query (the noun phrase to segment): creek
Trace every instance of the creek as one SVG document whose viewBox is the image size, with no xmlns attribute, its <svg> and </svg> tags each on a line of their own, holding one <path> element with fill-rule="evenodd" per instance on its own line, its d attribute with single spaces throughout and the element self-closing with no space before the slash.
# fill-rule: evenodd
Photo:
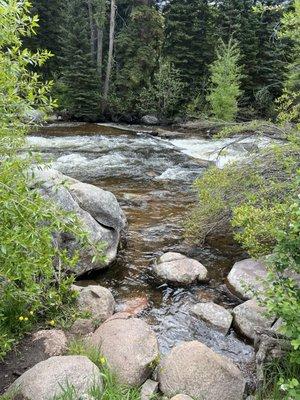
<svg viewBox="0 0 300 400">
<path fill-rule="evenodd" d="M 229 139 L 210 140 L 194 135 L 170 134 L 170 138 L 161 138 L 134 128 L 113 127 L 95 124 L 73 124 L 54 124 L 40 129 L 28 137 L 27 149 L 40 153 L 45 161 L 52 163 L 53 167 L 72 177 L 98 186 L 115 194 L 128 219 L 127 244 L 120 253 L 117 262 L 107 270 L 94 275 L 90 279 L 112 290 L 121 312 L 127 304 L 141 303 L 146 305 L 140 316 L 150 324 L 158 335 L 161 352 L 166 353 L 179 341 L 199 340 L 217 352 L 229 357 L 245 371 L 250 364 L 254 353 L 253 347 L 238 336 L 233 329 L 225 336 L 189 314 L 190 307 L 200 301 L 213 301 L 229 309 L 240 303 L 230 292 L 225 285 L 225 279 L 233 264 L 243 256 L 239 247 L 223 239 L 210 245 L 192 247 L 184 242 L 182 225 L 186 214 L 196 200 L 196 195 L 192 189 L 192 182 L 205 171 L 209 162 L 215 162 L 221 168 L 229 161 L 240 159 L 259 146 L 265 146 L 269 141 L 266 137 L 255 141 L 249 138 L 229 147 L 220 156 L 219 151 L 233 140 Z M 151 274 L 150 266 L 156 257 L 167 251 L 181 252 L 202 262 L 209 271 L 210 283 L 202 285 L 198 284 L 187 288 L 178 288 L 165 285 L 159 286 Z"/>
</svg>

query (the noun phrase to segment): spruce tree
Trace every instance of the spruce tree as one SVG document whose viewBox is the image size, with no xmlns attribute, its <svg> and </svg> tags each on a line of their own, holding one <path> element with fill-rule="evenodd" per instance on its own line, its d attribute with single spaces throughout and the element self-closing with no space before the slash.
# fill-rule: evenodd
<svg viewBox="0 0 300 400">
<path fill-rule="evenodd" d="M 241 73 L 242 69 L 239 64 L 240 56 L 240 52 L 237 43 L 230 39 L 227 45 L 222 40 L 220 43 L 216 51 L 216 59 L 211 66 L 211 85 L 210 92 L 207 98 L 210 104 L 212 113 L 216 119 L 230 122 L 235 120 L 238 110 L 238 99 L 241 94 L 240 83 L 242 77 Z"/>
<path fill-rule="evenodd" d="M 33 35 L 24 39 L 24 46 L 34 51 L 41 49 L 45 49 L 51 52 L 54 56 L 49 59 L 43 66 L 41 70 L 45 78 L 50 79 L 56 74 L 59 68 L 60 43 L 59 39 L 60 33 L 61 17 L 62 19 L 61 10 L 61 0 L 32 0 L 32 4 L 31 15 L 38 15 L 39 21 L 38 35 Z"/>
<path fill-rule="evenodd" d="M 258 31 L 259 19 L 256 13 L 254 13 L 253 8 L 256 0 L 221 0 L 218 5 L 219 10 L 218 27 L 221 37 L 226 43 L 232 38 L 238 41 L 241 54 L 241 62 L 243 65 L 245 73 L 242 82 L 243 96 L 242 103 L 243 107 L 250 107 L 253 103 L 256 90 L 256 82 L 258 71 L 258 62 L 259 44 Z"/>
<path fill-rule="evenodd" d="M 178 71 L 179 71 L 181 80 L 187 85 L 187 100 L 192 99 L 201 88 L 208 74 L 208 66 L 212 61 L 214 52 L 212 23 L 213 17 L 207 0 L 171 0 L 165 9 L 165 16 L 166 20 L 165 25 L 165 41 L 164 52 Z"/>
<path fill-rule="evenodd" d="M 116 96 L 118 99 L 118 103 L 117 107 L 121 113 L 133 114 L 136 112 L 139 96 L 142 90 L 152 78 L 157 68 L 163 39 L 163 22 L 161 14 L 157 11 L 155 7 L 146 5 L 139 5 L 133 8 L 129 20 L 117 36 L 116 41 L 115 68 L 115 74 L 114 83 Z"/>
<path fill-rule="evenodd" d="M 64 87 L 63 105 L 74 119 L 93 120 L 99 116 L 100 111 L 100 82 L 97 73 L 97 69 L 91 53 L 89 24 L 87 7 L 85 3 L 80 0 L 68 0 L 65 4 L 63 12 L 63 18 L 64 22 L 61 28 L 61 47 L 62 51 L 61 60 L 61 68 L 62 80 Z"/>
<path fill-rule="evenodd" d="M 285 69 L 289 58 L 290 44 L 278 36 L 280 27 L 280 23 L 283 13 L 283 7 L 275 7 L 281 5 L 282 1 L 272 0 L 267 0 L 262 2 L 262 8 L 257 10 L 259 17 L 259 28 L 258 32 L 259 40 L 258 65 L 256 84 L 256 107 L 263 117 L 275 117 L 275 109 L 274 102 L 282 93 L 285 74 Z"/>
</svg>

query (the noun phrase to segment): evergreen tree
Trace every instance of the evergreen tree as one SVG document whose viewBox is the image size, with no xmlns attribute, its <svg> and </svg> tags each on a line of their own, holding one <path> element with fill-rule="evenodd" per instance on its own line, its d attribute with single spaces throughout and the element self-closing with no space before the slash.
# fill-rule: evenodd
<svg viewBox="0 0 300 400">
<path fill-rule="evenodd" d="M 275 116 L 275 111 L 274 102 L 282 93 L 285 74 L 285 69 L 289 58 L 290 44 L 286 41 L 279 38 L 278 34 L 280 26 L 280 21 L 283 14 L 283 7 L 278 7 L 283 1 L 268 0 L 262 2 L 262 6 L 257 9 L 259 17 L 259 28 L 258 32 L 259 40 L 258 67 L 256 79 L 256 107 L 262 116 L 272 117 Z"/>
<path fill-rule="evenodd" d="M 239 65 L 240 53 L 237 43 L 231 39 L 226 45 L 222 40 L 216 51 L 217 59 L 211 64 L 211 85 L 210 92 L 207 98 L 211 106 L 212 114 L 216 119 L 230 122 L 234 120 L 238 111 L 238 99 L 241 94 L 240 83 L 242 77 L 241 68 Z"/>
<path fill-rule="evenodd" d="M 165 9 L 166 26 L 165 31 L 165 43 L 164 50 L 165 54 L 179 71 L 181 80 L 187 85 L 188 96 L 187 100 L 190 100 L 201 88 L 208 74 L 208 66 L 212 61 L 214 52 L 212 20 L 213 21 L 212 9 L 206 0 L 171 0 Z"/>
<path fill-rule="evenodd" d="M 61 17 L 62 19 L 61 10 L 61 0 L 33 0 L 31 12 L 32 15 L 38 15 L 39 23 L 38 35 L 32 35 L 24 39 L 24 45 L 28 48 L 34 51 L 41 49 L 46 49 L 51 52 L 54 56 L 49 59 L 42 68 L 43 75 L 48 79 L 52 78 L 57 72 L 59 68 L 60 43 L 59 39 L 60 33 Z"/>
<path fill-rule="evenodd" d="M 100 82 L 97 73 L 97 69 L 91 53 L 89 23 L 87 5 L 80 0 L 68 0 L 65 5 L 64 9 L 63 18 L 64 22 L 61 28 L 61 46 L 62 50 L 61 63 L 62 81 L 64 86 L 63 103 L 72 117 L 77 119 L 92 120 L 99 116 L 100 88 Z"/>
<path fill-rule="evenodd" d="M 279 120 L 282 122 L 300 122 L 300 0 L 294 0 L 294 4 L 292 10 L 284 14 L 282 21 L 282 28 L 280 34 L 281 37 L 288 38 L 292 41 L 293 45 L 291 61 L 290 65 L 288 67 L 283 94 L 278 100 L 279 107 Z"/>
<path fill-rule="evenodd" d="M 178 71 L 167 61 L 161 59 L 159 69 L 154 76 L 153 82 L 150 82 L 148 86 L 142 90 L 140 97 L 140 108 L 142 113 L 153 113 L 161 117 L 172 117 L 178 111 L 178 107 L 183 95 L 184 85 L 180 80 Z"/>
<path fill-rule="evenodd" d="M 133 8 L 129 21 L 118 35 L 116 39 L 115 72 L 115 78 L 114 82 L 116 95 L 119 100 L 117 107 L 121 113 L 125 110 L 129 113 L 135 113 L 141 90 L 146 86 L 157 68 L 163 39 L 163 23 L 161 14 L 154 7 L 145 5 L 139 5 Z"/>
<path fill-rule="evenodd" d="M 253 8 L 256 0 L 224 0 L 219 2 L 218 7 L 219 8 L 218 27 L 222 38 L 226 43 L 232 38 L 238 41 L 241 54 L 241 62 L 243 65 L 245 73 L 244 77 L 242 81 L 243 97 L 242 103 L 244 107 L 249 107 L 253 102 L 256 89 L 256 82 L 258 70 L 258 64 L 259 42 L 258 33 L 259 19 L 256 13 L 254 13 Z"/>
</svg>

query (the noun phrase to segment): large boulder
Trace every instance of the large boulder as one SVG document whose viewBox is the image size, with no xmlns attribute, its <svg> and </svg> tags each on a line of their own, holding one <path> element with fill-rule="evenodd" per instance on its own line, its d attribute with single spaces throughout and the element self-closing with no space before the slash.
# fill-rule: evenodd
<svg viewBox="0 0 300 400">
<path fill-rule="evenodd" d="M 162 281 L 180 285 L 188 285 L 193 283 L 197 281 L 206 281 L 208 273 L 207 269 L 198 261 L 187 257 L 181 254 L 170 252 L 172 253 L 167 253 L 160 257 L 157 263 L 153 266 L 153 270 L 156 276 Z"/>
<path fill-rule="evenodd" d="M 238 331 L 249 339 L 254 340 L 256 335 L 255 328 L 261 328 L 270 329 L 276 318 L 265 317 L 266 309 L 260 306 L 255 299 L 246 301 L 244 304 L 239 305 L 233 309 L 234 323 L 235 327 Z"/>
<path fill-rule="evenodd" d="M 166 396 L 171 397 L 179 393 L 185 394 L 196 400 L 214 400 L 218 399 L 227 400 L 242 400 L 245 387 L 245 381 L 239 369 L 228 359 L 219 355 L 200 342 L 194 341 L 183 343 L 177 346 L 164 358 L 159 367 L 159 377 L 160 389 Z"/>
<path fill-rule="evenodd" d="M 8 393 L 17 393 L 17 398 L 29 400 L 48 400 L 52 399 L 56 396 L 62 395 L 64 391 L 67 387 L 72 387 L 78 397 L 88 394 L 91 388 L 96 384 L 102 391 L 102 379 L 100 370 L 87 357 L 81 356 L 61 356 L 50 358 L 37 364 L 32 368 L 20 376 L 11 386 L 8 390 Z"/>
<path fill-rule="evenodd" d="M 71 235 L 67 235 L 63 233 L 57 233 L 55 238 L 59 247 L 65 248 L 69 251 L 79 250 L 80 256 L 79 261 L 72 271 L 79 276 L 90 271 L 104 268 L 111 264 L 116 258 L 121 235 L 126 225 L 126 219 L 114 195 L 101 189 L 88 184 L 82 183 L 72 178 L 68 177 L 53 169 L 40 169 L 36 168 L 31 170 L 29 174 L 30 182 L 30 187 L 39 189 L 43 197 L 52 201 L 63 210 L 72 212 L 76 214 L 83 228 L 88 234 L 91 246 L 85 247 L 80 246 L 77 240 Z M 105 245 L 103 250 L 105 259 L 97 261 L 93 260 L 95 253 L 95 248 L 101 244 Z"/>
<path fill-rule="evenodd" d="M 260 262 L 253 259 L 248 259 L 235 263 L 229 274 L 227 279 L 230 289 L 242 299 L 248 300 L 254 297 L 256 293 L 260 293 L 263 292 L 264 288 L 262 280 L 266 278 L 267 272 L 265 266 Z"/>
<path fill-rule="evenodd" d="M 191 309 L 192 314 L 197 317 L 209 323 L 214 326 L 223 333 L 227 334 L 231 326 L 232 320 L 232 314 L 223 307 L 216 304 L 212 302 L 208 302 L 206 303 L 198 303 L 194 305 Z"/>
<path fill-rule="evenodd" d="M 189 396 L 181 394 L 179 394 L 173 397 L 172 398 L 171 400 L 194 400 Z"/>
<path fill-rule="evenodd" d="M 134 318 L 130 318 L 129 314 L 123 313 L 119 315 L 114 316 L 101 325 L 93 334 L 90 340 L 92 345 L 97 347 L 105 358 L 110 369 L 114 372 L 121 383 L 131 386 L 140 386 L 149 378 L 155 363 L 159 355 L 157 339 L 154 333 L 151 329 L 144 321 Z"/>
<path fill-rule="evenodd" d="M 95 285 L 91 285 L 86 287 L 81 287 L 77 286 L 79 289 L 79 293 L 77 298 L 77 302 L 79 310 L 90 313 L 92 318 L 98 321 L 98 322 L 102 322 L 109 318 L 113 315 L 115 308 L 115 301 L 113 296 L 111 292 L 106 288 L 99 286 Z"/>
</svg>

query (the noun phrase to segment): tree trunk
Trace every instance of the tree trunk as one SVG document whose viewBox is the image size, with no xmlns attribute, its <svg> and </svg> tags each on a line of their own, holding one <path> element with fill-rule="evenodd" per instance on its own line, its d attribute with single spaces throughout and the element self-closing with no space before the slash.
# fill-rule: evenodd
<svg viewBox="0 0 300 400">
<path fill-rule="evenodd" d="M 94 58 L 94 54 L 95 48 L 94 49 L 95 41 L 95 31 L 94 26 L 93 15 L 92 0 L 87 0 L 88 9 L 90 28 L 90 38 L 91 54 L 92 58 Z"/>
<path fill-rule="evenodd" d="M 112 69 L 113 57 L 114 42 L 115 28 L 115 23 L 116 7 L 115 0 L 111 0 L 111 4 L 110 23 L 109 44 L 108 60 L 107 64 L 105 81 L 104 85 L 103 98 L 103 111 L 105 110 L 109 91 L 111 73 Z"/>
<path fill-rule="evenodd" d="M 97 66 L 100 79 L 100 82 L 102 82 L 102 72 L 103 54 L 103 28 L 98 27 L 97 30 Z"/>
</svg>

